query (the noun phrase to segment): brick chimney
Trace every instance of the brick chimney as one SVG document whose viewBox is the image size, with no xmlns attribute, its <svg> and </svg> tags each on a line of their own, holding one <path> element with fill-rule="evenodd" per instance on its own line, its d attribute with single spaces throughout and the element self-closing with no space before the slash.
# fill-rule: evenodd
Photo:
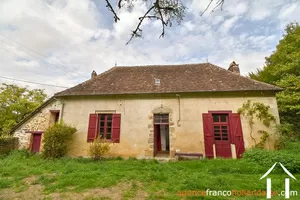
<svg viewBox="0 0 300 200">
<path fill-rule="evenodd" d="M 97 75 L 96 71 L 94 69 L 91 75 L 91 79 L 95 78 Z"/>
<path fill-rule="evenodd" d="M 236 64 L 234 60 L 229 66 L 228 70 L 232 72 L 240 75 L 240 73 L 239 64 Z"/>
</svg>

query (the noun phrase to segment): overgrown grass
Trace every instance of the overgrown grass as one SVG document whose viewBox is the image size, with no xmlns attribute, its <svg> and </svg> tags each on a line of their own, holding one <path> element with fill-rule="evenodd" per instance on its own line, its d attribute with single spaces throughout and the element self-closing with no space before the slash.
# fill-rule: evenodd
<svg viewBox="0 0 300 200">
<path fill-rule="evenodd" d="M 147 199 L 182 199 L 183 197 L 178 195 L 178 191 L 201 190 L 265 190 L 266 181 L 258 179 L 272 166 L 264 166 L 251 160 L 247 159 L 232 160 L 228 159 L 186 161 L 161 163 L 155 160 L 139 160 L 133 159 L 123 160 L 119 158 L 99 161 L 92 161 L 91 159 L 81 158 L 74 159 L 68 158 L 64 158 L 53 160 L 46 160 L 37 155 L 30 155 L 26 152 L 14 151 L 9 156 L 0 158 L 0 191 L 6 188 L 12 188 L 16 190 L 26 190 L 24 179 L 28 177 L 36 176 L 36 180 L 33 184 L 39 184 L 44 186 L 44 193 L 48 194 L 56 192 L 80 192 L 95 188 L 107 188 L 124 183 L 131 183 L 131 187 L 125 188 L 122 194 L 124 199 L 129 199 L 136 195 L 138 190 L 145 191 L 148 195 Z M 282 171 L 278 170 L 271 175 L 273 189 L 284 190 L 284 179 L 285 175 Z M 265 197 L 210 197 L 186 196 L 185 199 L 265 199 Z M 291 181 L 291 189 L 296 190 L 300 193 L 300 181 Z M 296 178 L 300 177 L 300 174 L 293 174 Z M 278 196 L 271 199 L 283 199 Z M 295 200 L 300 197 L 294 197 Z"/>
</svg>

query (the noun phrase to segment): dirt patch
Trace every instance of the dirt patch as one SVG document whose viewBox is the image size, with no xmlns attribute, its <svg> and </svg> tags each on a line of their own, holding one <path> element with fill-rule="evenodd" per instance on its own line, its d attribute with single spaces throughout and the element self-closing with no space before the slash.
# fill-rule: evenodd
<svg viewBox="0 0 300 200">
<path fill-rule="evenodd" d="M 59 193 L 43 194 L 44 187 L 39 184 L 35 184 L 38 177 L 32 176 L 23 180 L 26 188 L 21 191 L 16 191 L 19 189 L 14 188 L 4 189 L 0 190 L 0 200 L 5 199 L 5 200 L 18 199 L 37 199 L 35 200 L 50 199 L 56 200 L 65 199 L 76 200 L 81 199 L 85 200 L 86 199 L 103 199 L 101 200 L 108 199 L 116 200 L 123 199 L 129 199 L 140 200 L 148 198 L 148 194 L 141 189 L 141 183 L 132 184 L 131 182 L 126 183 L 122 183 L 112 187 L 106 188 L 98 188 L 86 190 L 82 192 L 67 192 Z M 130 191 L 135 190 L 131 196 L 125 197 L 124 192 Z"/>
<path fill-rule="evenodd" d="M 0 197 L 0 199 L 8 199 L 6 200 L 15 199 L 38 199 L 36 200 L 43 199 L 43 197 L 41 196 L 43 189 L 44 188 L 40 185 L 32 185 L 33 182 L 37 180 L 38 179 L 34 176 L 29 176 L 31 177 L 28 177 L 23 180 L 24 184 L 24 189 L 21 191 L 19 191 L 19 188 L 12 189 L 10 188 L 1 190 Z"/>
</svg>

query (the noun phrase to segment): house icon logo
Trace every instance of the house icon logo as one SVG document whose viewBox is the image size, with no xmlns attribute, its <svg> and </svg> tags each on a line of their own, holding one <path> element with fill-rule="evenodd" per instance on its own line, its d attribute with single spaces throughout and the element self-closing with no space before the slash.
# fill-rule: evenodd
<svg viewBox="0 0 300 200">
<path fill-rule="evenodd" d="M 290 197 L 290 178 L 285 178 L 285 199 L 289 199 Z M 266 195 L 267 199 L 271 199 L 271 178 L 267 178 L 267 182 L 266 186 L 267 188 Z M 277 161 L 260 179 L 258 180 L 261 180 L 268 176 L 270 174 L 277 164 Z M 283 166 L 280 162 L 278 162 L 281 167 L 288 176 L 295 180 L 297 179 Z"/>
</svg>

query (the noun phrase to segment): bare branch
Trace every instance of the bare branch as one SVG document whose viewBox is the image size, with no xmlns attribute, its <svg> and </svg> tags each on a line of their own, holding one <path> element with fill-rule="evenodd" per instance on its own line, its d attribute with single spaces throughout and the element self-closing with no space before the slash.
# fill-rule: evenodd
<svg viewBox="0 0 300 200">
<path fill-rule="evenodd" d="M 160 16 L 160 18 L 162 25 L 162 32 L 160 36 L 159 35 L 160 39 L 162 37 L 164 37 L 165 33 L 165 27 L 167 24 L 164 20 L 162 13 L 160 9 L 164 9 L 163 8 L 161 8 L 159 4 L 159 0 L 157 0 L 156 3 L 155 3 L 158 8 L 158 12 Z M 166 8 L 165 9 L 169 9 L 167 8 Z"/>
<path fill-rule="evenodd" d="M 122 5 L 122 0 L 119 0 L 118 3 L 118 8 L 121 9 Z"/>
<path fill-rule="evenodd" d="M 119 20 L 121 19 L 117 16 L 117 15 L 110 2 L 108 1 L 110 0 L 106 0 L 107 5 L 105 6 L 108 7 L 109 10 L 113 13 L 115 22 L 117 22 Z M 119 5 L 121 5 L 121 1 L 123 0 L 120 0 L 119 3 Z"/>
<path fill-rule="evenodd" d="M 132 37 L 138 36 L 138 37 L 140 36 L 139 32 L 141 31 L 140 27 L 144 19 L 148 17 L 146 16 L 156 7 L 152 6 L 144 15 L 144 16 L 139 18 L 140 21 L 139 22 L 135 30 L 133 31 L 132 32 L 131 36 L 129 40 L 126 44 L 126 45 L 130 43 L 130 41 L 134 38 Z"/>
<path fill-rule="evenodd" d="M 217 0 L 216 5 L 212 10 L 211 12 L 214 12 L 216 8 L 220 7 L 222 11 L 223 7 L 223 5 L 225 0 Z M 208 9 L 215 0 L 210 0 L 210 2 L 209 3 L 200 16 L 204 16 L 203 15 Z"/>
<path fill-rule="evenodd" d="M 210 0 L 210 2 L 209 3 L 200 16 L 204 16 L 202 15 L 207 11 L 211 4 L 214 0 Z"/>
<path fill-rule="evenodd" d="M 142 37 L 142 31 L 141 27 L 144 19 L 155 20 L 160 20 L 162 28 L 162 31 L 159 37 L 165 37 L 165 26 L 172 26 L 172 24 L 175 20 L 179 24 L 183 20 L 185 8 L 181 0 L 148 0 L 154 4 L 148 9 L 144 15 L 138 18 L 139 22 L 136 27 L 132 32 L 129 40 L 126 45 L 130 43 L 134 37 Z M 204 10 L 201 14 L 201 17 L 211 7 L 214 2 L 216 2 L 211 12 L 213 12 L 220 7 L 222 11 L 225 0 L 210 0 L 208 4 Z M 132 8 L 134 3 L 139 0 L 116 0 L 118 10 L 122 8 L 127 4 L 128 8 Z M 110 4 L 111 0 L 106 0 L 107 5 L 105 6 L 114 14 L 114 21 L 117 22 L 120 20 L 111 3 Z M 145 1 L 147 0 L 140 0 Z"/>
<path fill-rule="evenodd" d="M 224 1 L 226 0 L 218 0 L 217 4 L 216 2 L 217 5 L 213 8 L 211 12 L 214 12 L 216 8 L 220 7 L 221 10 L 223 10 Z"/>
</svg>

